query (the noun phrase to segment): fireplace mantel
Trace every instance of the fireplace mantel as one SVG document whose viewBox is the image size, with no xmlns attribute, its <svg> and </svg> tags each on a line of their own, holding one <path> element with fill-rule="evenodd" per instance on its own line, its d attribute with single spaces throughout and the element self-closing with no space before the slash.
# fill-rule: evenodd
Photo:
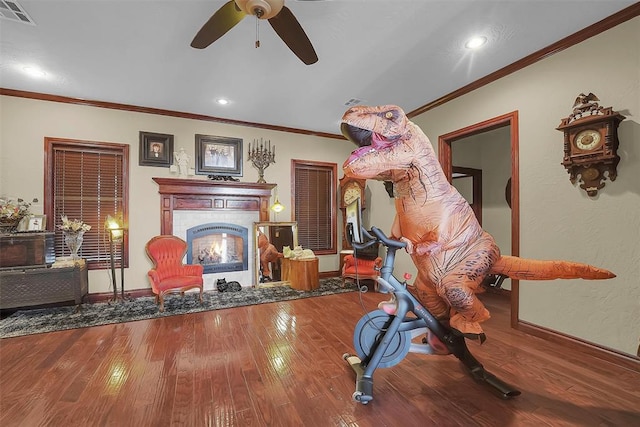
<svg viewBox="0 0 640 427">
<path fill-rule="evenodd" d="M 215 211 L 220 210 L 224 211 L 235 210 L 259 212 L 260 221 L 269 221 L 269 204 L 272 190 L 277 184 L 264 183 L 266 184 L 229 181 L 216 181 L 200 179 L 187 179 L 154 177 L 153 179 L 159 186 L 159 192 L 161 196 L 161 234 L 173 234 L 173 211 L 178 210 L 200 210 Z"/>
</svg>

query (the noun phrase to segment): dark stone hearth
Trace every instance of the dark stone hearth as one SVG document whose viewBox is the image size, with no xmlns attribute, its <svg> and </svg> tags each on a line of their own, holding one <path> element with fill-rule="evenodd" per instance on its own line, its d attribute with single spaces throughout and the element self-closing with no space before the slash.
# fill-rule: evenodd
<svg viewBox="0 0 640 427">
<path fill-rule="evenodd" d="M 0 321 L 0 338 L 7 338 L 63 330 L 163 317 L 250 305 L 290 300 L 355 291 L 358 287 L 348 283 L 342 288 L 340 278 L 321 279 L 319 288 L 312 291 L 300 291 L 284 286 L 245 288 L 237 292 L 226 292 L 206 291 L 203 296 L 204 302 L 201 306 L 195 293 L 187 293 L 184 298 L 177 294 L 165 297 L 165 311 L 160 313 L 153 297 L 141 297 L 129 302 L 82 304 L 79 311 L 75 306 L 59 307 L 19 311 Z"/>
</svg>

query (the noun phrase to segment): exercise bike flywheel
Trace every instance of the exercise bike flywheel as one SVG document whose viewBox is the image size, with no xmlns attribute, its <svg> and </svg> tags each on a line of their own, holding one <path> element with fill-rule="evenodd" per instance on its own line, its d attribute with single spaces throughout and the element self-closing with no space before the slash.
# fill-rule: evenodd
<svg viewBox="0 0 640 427">
<path fill-rule="evenodd" d="M 354 348 L 359 358 L 364 361 L 369 360 L 372 351 L 376 350 L 388 325 L 391 316 L 381 310 L 375 310 L 364 315 L 358 322 L 355 328 L 354 335 Z M 408 354 L 411 344 L 411 336 L 409 331 L 397 332 L 391 337 L 389 344 L 384 351 L 382 358 L 378 366 L 384 368 L 394 366 L 400 362 Z"/>
</svg>

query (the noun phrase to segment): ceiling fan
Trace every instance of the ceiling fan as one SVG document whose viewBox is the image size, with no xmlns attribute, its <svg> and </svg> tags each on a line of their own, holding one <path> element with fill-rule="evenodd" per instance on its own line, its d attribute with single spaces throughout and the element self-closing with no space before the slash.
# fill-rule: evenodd
<svg viewBox="0 0 640 427">
<path fill-rule="evenodd" d="M 310 41 L 299 23 L 291 11 L 284 4 L 284 0 L 229 0 L 206 22 L 196 35 L 191 43 L 192 48 L 204 49 L 224 35 L 247 15 L 254 15 L 259 20 L 267 20 L 278 35 L 296 56 L 307 65 L 317 62 L 318 57 Z M 257 48 L 260 41 L 256 41 Z"/>
</svg>

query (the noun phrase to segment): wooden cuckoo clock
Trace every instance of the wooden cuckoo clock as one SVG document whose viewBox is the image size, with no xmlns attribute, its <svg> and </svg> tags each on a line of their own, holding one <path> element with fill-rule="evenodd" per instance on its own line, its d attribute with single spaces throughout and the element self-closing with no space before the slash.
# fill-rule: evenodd
<svg viewBox="0 0 640 427">
<path fill-rule="evenodd" d="M 619 142 L 617 132 L 618 126 L 625 117 L 614 111 L 610 107 L 604 108 L 598 105 L 599 100 L 592 92 L 588 95 L 580 94 L 576 99 L 572 114 L 562 119 L 561 123 L 556 129 L 564 133 L 564 155 L 562 164 L 567 170 L 570 176 L 570 180 L 574 185 L 579 179 L 581 188 L 585 190 L 590 197 L 596 196 L 599 190 L 605 186 L 604 182 L 608 177 L 610 181 L 615 181 L 617 174 L 617 168 L 620 158 L 617 153 Z"/>
</svg>

